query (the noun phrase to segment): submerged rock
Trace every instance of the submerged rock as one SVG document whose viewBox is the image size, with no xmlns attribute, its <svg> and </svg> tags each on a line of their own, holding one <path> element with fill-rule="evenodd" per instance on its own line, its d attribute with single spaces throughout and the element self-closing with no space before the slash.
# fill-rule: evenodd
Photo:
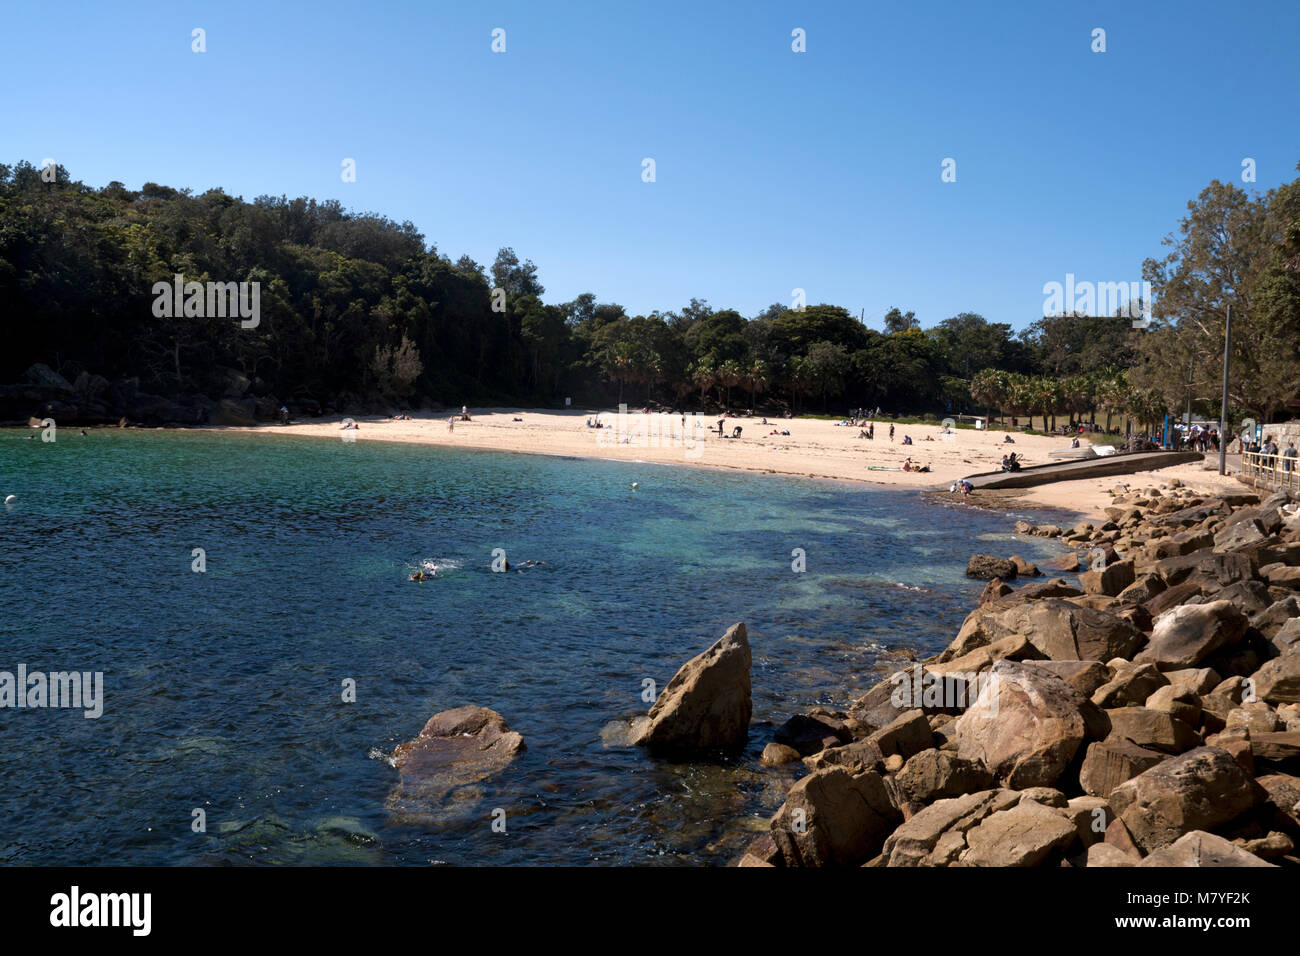
<svg viewBox="0 0 1300 956">
<path fill-rule="evenodd" d="M 434 714 L 414 740 L 398 745 L 391 762 L 401 775 L 400 781 L 390 794 L 388 804 L 390 811 L 405 819 L 436 821 L 458 789 L 478 783 L 496 774 L 527 748 L 520 733 L 511 731 L 500 714 L 488 708 L 468 705 Z"/>
</svg>

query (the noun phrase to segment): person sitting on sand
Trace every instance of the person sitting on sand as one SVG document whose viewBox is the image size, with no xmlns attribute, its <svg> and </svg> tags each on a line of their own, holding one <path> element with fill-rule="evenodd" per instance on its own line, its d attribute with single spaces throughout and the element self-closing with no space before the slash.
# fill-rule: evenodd
<svg viewBox="0 0 1300 956">
<path fill-rule="evenodd" d="M 918 466 L 914 468 L 914 471 L 921 473 L 928 473 L 932 471 L 931 465 L 927 464 L 923 466 Z"/>
<path fill-rule="evenodd" d="M 902 444 L 908 446 L 912 446 L 913 442 L 910 436 L 905 435 Z"/>
<path fill-rule="evenodd" d="M 1076 449 L 1080 447 L 1079 439 L 1076 437 L 1072 439 L 1071 446 L 1072 449 Z"/>
<path fill-rule="evenodd" d="M 858 437 L 863 438 L 870 439 L 871 437 L 866 428 L 860 429 Z"/>
<path fill-rule="evenodd" d="M 1002 443 L 1015 443 L 1013 438 L 1009 435 L 1005 435 Z"/>
</svg>

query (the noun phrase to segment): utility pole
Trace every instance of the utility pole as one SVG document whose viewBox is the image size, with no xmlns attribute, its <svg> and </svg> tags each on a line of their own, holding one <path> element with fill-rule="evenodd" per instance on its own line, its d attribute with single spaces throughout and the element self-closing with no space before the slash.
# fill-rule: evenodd
<svg viewBox="0 0 1300 956">
<path fill-rule="evenodd" d="M 1227 307 L 1225 327 L 1225 340 L 1223 366 L 1223 384 L 1219 433 L 1220 452 L 1219 457 L 1219 475 L 1226 475 L 1226 459 L 1227 437 L 1226 430 L 1228 414 L 1229 362 L 1231 343 L 1231 308 L 1230 303 Z"/>
</svg>

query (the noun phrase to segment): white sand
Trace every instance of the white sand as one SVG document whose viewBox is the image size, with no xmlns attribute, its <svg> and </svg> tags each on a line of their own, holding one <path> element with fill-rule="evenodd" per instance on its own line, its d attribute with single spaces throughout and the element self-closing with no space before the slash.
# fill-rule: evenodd
<svg viewBox="0 0 1300 956">
<path fill-rule="evenodd" d="M 859 428 L 816 419 L 794 419 L 730 418 L 724 423 L 727 436 L 737 424 L 744 430 L 741 439 L 720 438 L 716 431 L 717 417 L 687 415 L 684 434 L 681 415 L 629 413 L 621 424 L 616 411 L 599 412 L 604 429 L 585 427 L 595 410 L 543 410 L 471 409 L 472 422 L 457 421 L 449 431 L 447 415 L 422 414 L 404 422 L 362 417 L 352 435 L 357 442 L 383 441 L 688 465 L 946 491 L 957 478 L 998 469 L 1003 455 L 1015 450 L 1028 466 L 1050 462 L 1049 452 L 1070 447 L 1070 438 L 1013 434 L 1014 444 L 1003 443 L 1006 431 L 959 429 L 949 438 L 938 425 L 895 425 L 895 439 L 889 441 L 889 420 L 876 421 L 874 440 L 859 438 Z M 1137 487 L 1160 484 L 1175 476 L 1193 488 L 1242 487 L 1234 479 L 1203 470 L 1210 460 L 1138 475 L 1054 483 L 1026 490 L 1023 500 L 1095 518 L 1111 500 L 1106 490 L 1124 483 Z M 342 440 L 341 416 L 280 425 L 213 429 L 276 435 L 303 435 Z M 928 474 L 897 470 L 909 456 L 914 464 L 930 466 Z M 790 436 L 772 435 L 772 431 L 789 430 Z M 903 445 L 905 435 L 912 437 L 912 446 Z"/>
</svg>

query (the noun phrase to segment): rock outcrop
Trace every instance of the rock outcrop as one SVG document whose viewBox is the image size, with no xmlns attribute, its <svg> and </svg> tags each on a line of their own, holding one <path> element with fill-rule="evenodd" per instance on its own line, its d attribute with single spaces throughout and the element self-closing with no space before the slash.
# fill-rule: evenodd
<svg viewBox="0 0 1300 956">
<path fill-rule="evenodd" d="M 658 697 L 646 717 L 635 723 L 631 735 L 632 742 L 660 754 L 681 756 L 739 749 L 747 742 L 752 711 L 750 674 L 751 654 L 744 623 L 736 623 L 709 648 L 683 665 Z"/>
</svg>

